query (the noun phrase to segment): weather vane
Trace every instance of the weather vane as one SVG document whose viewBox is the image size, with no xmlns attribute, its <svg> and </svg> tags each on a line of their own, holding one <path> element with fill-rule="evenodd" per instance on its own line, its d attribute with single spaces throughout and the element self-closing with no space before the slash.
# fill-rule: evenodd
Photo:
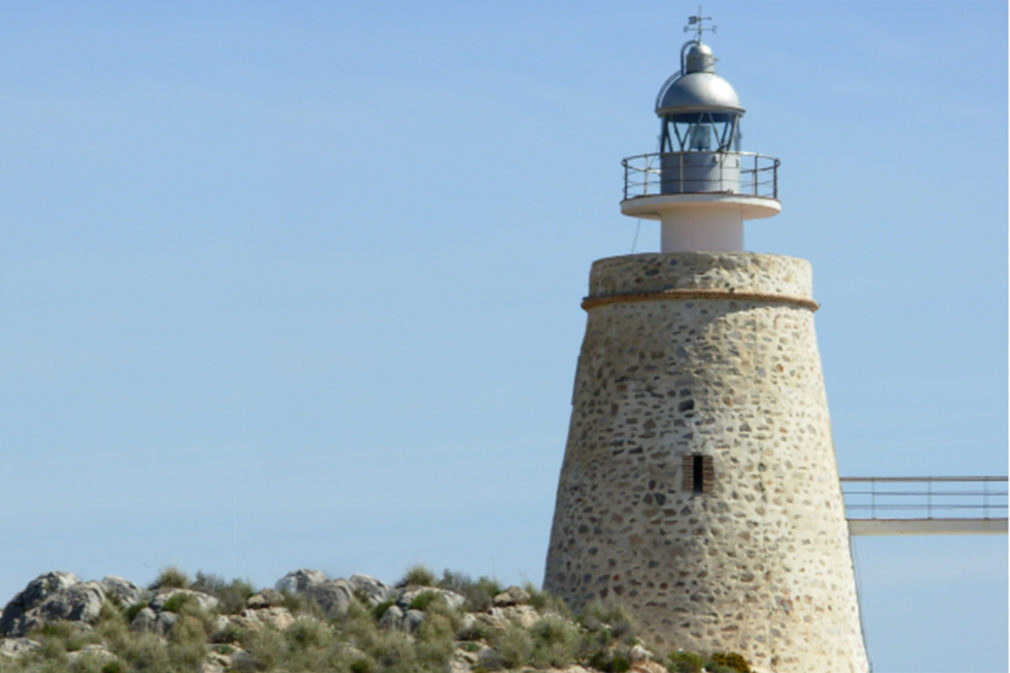
<svg viewBox="0 0 1010 673">
<path fill-rule="evenodd" d="M 702 16 L 702 6 L 699 4 L 698 13 L 699 14 L 688 17 L 688 25 L 684 27 L 684 32 L 689 32 L 692 30 L 697 30 L 697 41 L 701 42 L 704 29 L 703 24 L 704 20 L 712 21 L 712 16 Z M 709 29 L 713 34 L 717 31 L 717 26 L 711 25 Z"/>
</svg>

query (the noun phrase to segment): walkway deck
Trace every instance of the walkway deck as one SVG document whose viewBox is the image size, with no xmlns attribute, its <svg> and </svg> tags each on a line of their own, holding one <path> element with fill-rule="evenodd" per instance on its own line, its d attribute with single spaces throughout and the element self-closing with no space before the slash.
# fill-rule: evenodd
<svg viewBox="0 0 1010 673">
<path fill-rule="evenodd" d="M 841 479 L 849 526 L 850 535 L 927 535 L 950 534 L 1007 534 L 1007 476 L 967 476 L 963 477 L 845 477 Z"/>
</svg>

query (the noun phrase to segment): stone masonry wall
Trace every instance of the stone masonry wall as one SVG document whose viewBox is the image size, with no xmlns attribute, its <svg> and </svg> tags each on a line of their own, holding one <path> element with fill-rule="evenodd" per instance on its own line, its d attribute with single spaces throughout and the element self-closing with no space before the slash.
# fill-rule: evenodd
<svg viewBox="0 0 1010 673">
<path fill-rule="evenodd" d="M 665 650 L 738 651 L 760 671 L 864 673 L 869 670 L 862 637 L 847 529 L 814 330 L 809 263 L 800 259 L 750 253 L 665 253 L 598 259 L 591 272 L 587 328 L 576 375 L 570 431 L 560 478 L 544 584 L 576 607 L 594 600 L 622 602 L 635 616 L 651 644 Z"/>
</svg>

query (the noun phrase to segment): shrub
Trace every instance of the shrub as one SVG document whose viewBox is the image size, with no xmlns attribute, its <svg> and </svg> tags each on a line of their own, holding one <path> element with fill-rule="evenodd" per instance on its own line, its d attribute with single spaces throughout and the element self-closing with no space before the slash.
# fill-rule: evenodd
<svg viewBox="0 0 1010 673">
<path fill-rule="evenodd" d="M 195 602 L 195 601 L 192 595 L 182 593 L 178 593 L 166 599 L 162 608 L 164 611 L 178 613 L 186 603 Z"/>
<path fill-rule="evenodd" d="M 614 652 L 611 650 L 601 650 L 592 655 L 589 659 L 589 664 L 594 668 L 605 673 L 625 673 L 631 669 L 631 663 L 628 657 L 623 654 Z"/>
<path fill-rule="evenodd" d="M 67 640 L 75 633 L 76 629 L 73 623 L 66 621 L 45 622 L 38 630 L 36 634 L 47 637 L 47 639 L 54 639 Z"/>
<path fill-rule="evenodd" d="M 511 622 L 505 629 L 497 630 L 493 633 L 491 644 L 499 656 L 503 665 L 508 668 L 517 668 L 529 663 L 534 644 L 528 631 Z"/>
<path fill-rule="evenodd" d="M 322 609 L 316 601 L 310 599 L 303 594 L 296 594 L 285 591 L 281 593 L 284 597 L 283 606 L 296 616 L 307 616 L 322 619 L 324 616 Z"/>
<path fill-rule="evenodd" d="M 470 612 L 478 612 L 485 611 L 491 607 L 493 597 L 502 590 L 499 584 L 489 577 L 483 576 L 476 580 L 463 573 L 444 570 L 443 577 L 437 586 L 461 594 L 466 600 L 465 609 Z"/>
<path fill-rule="evenodd" d="M 168 566 L 161 571 L 156 579 L 148 588 L 154 590 L 172 588 L 186 588 L 189 584 L 189 579 L 187 575 L 175 566 Z"/>
<path fill-rule="evenodd" d="M 729 670 L 739 673 L 752 673 L 747 660 L 741 655 L 735 652 L 725 653 L 717 652 L 712 654 L 709 660 L 706 664 L 706 668 L 714 669 L 717 666 L 722 666 Z"/>
<path fill-rule="evenodd" d="M 67 670 L 71 673 L 102 673 L 109 662 L 103 657 L 89 653 L 85 653 L 73 660 Z"/>
<path fill-rule="evenodd" d="M 403 578 L 397 583 L 396 587 L 402 587 L 414 585 L 423 586 L 437 586 L 437 581 L 433 572 L 421 565 L 415 565 L 408 569 Z"/>
<path fill-rule="evenodd" d="M 612 639 L 619 641 L 626 645 L 634 644 L 638 629 L 630 615 L 623 605 L 616 603 L 610 603 L 604 604 L 596 601 L 586 606 L 578 621 L 591 631 L 606 630 Z"/>
<path fill-rule="evenodd" d="M 538 666 L 566 667 L 574 662 L 581 638 L 578 627 L 570 622 L 558 617 L 549 616 L 540 619 L 530 630 L 530 635 L 533 645 L 533 649 L 531 657 L 532 663 Z"/>
<path fill-rule="evenodd" d="M 299 619 L 286 629 L 284 633 L 292 647 L 305 648 L 319 648 L 329 646 L 334 641 L 332 629 L 320 622 L 308 619 Z"/>
<path fill-rule="evenodd" d="M 81 650 L 86 644 L 95 644 L 101 642 L 101 638 L 92 631 L 87 631 L 81 630 L 73 633 L 65 642 L 65 648 L 67 652 L 75 652 Z"/>
<path fill-rule="evenodd" d="M 285 659 L 285 644 L 283 635 L 272 629 L 262 629 L 260 630 L 243 632 L 241 643 L 249 656 L 252 667 L 257 670 L 271 670 Z"/>
<path fill-rule="evenodd" d="M 427 610 L 430 605 L 437 600 L 442 599 L 442 603 L 444 600 L 438 593 L 431 591 L 423 591 L 415 596 L 409 605 L 409 609 L 420 610 L 422 611 Z"/>
<path fill-rule="evenodd" d="M 696 653 L 680 650 L 669 655 L 669 662 L 667 666 L 668 670 L 672 673 L 700 673 L 705 663 L 705 659 Z"/>
<path fill-rule="evenodd" d="M 418 663 L 423 667 L 435 670 L 444 670 L 453 654 L 455 648 L 453 640 L 456 629 L 451 615 L 432 611 L 425 618 L 419 626 L 415 638 L 415 646 Z"/>
<path fill-rule="evenodd" d="M 245 608 L 247 599 L 256 592 L 250 583 L 234 578 L 230 583 L 215 575 L 198 572 L 195 580 L 189 588 L 215 596 L 219 601 L 219 611 L 224 614 L 236 614 Z"/>
<path fill-rule="evenodd" d="M 395 604 L 395 601 L 391 600 L 386 600 L 374 606 L 370 609 L 373 618 L 377 621 L 379 621 L 389 608 Z"/>
<path fill-rule="evenodd" d="M 530 596 L 529 604 L 540 613 L 553 612 L 564 617 L 570 617 L 570 611 L 565 603 L 559 598 L 549 593 L 538 588 L 531 583 L 527 582 L 523 587 Z"/>
<path fill-rule="evenodd" d="M 369 659 L 359 658 L 350 663 L 349 668 L 350 673 L 373 673 L 375 669 L 374 665 Z"/>
<path fill-rule="evenodd" d="M 144 603 L 136 603 L 126 608 L 123 612 L 123 618 L 128 622 L 132 622 L 136 615 L 144 608 L 148 605 Z"/>
<path fill-rule="evenodd" d="M 615 654 L 613 658 L 610 673 L 626 673 L 631 670 L 632 665 L 630 659 L 626 656 L 622 654 Z"/>
<path fill-rule="evenodd" d="M 476 641 L 489 640 L 492 634 L 492 629 L 486 624 L 475 620 L 469 627 L 458 631 L 457 638 L 462 641 Z M 472 642 L 466 643 L 472 646 Z"/>
<path fill-rule="evenodd" d="M 114 652 L 127 662 L 132 670 L 143 671 L 166 671 L 171 670 L 167 649 L 162 643 L 159 637 L 153 633 L 143 632 L 124 639 L 118 643 Z"/>
</svg>

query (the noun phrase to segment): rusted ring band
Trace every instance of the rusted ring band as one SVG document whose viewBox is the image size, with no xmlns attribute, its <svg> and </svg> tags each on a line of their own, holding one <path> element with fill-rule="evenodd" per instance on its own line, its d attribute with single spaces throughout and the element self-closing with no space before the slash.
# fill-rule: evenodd
<svg viewBox="0 0 1010 673">
<path fill-rule="evenodd" d="M 739 292 L 723 289 L 669 289 L 656 292 L 635 292 L 584 298 L 580 306 L 586 310 L 601 306 L 620 303 L 628 303 L 644 301 L 658 301 L 698 299 L 736 300 L 786 304 L 793 305 L 815 311 L 819 309 L 820 305 L 812 299 L 787 295 L 746 292 Z"/>
</svg>

